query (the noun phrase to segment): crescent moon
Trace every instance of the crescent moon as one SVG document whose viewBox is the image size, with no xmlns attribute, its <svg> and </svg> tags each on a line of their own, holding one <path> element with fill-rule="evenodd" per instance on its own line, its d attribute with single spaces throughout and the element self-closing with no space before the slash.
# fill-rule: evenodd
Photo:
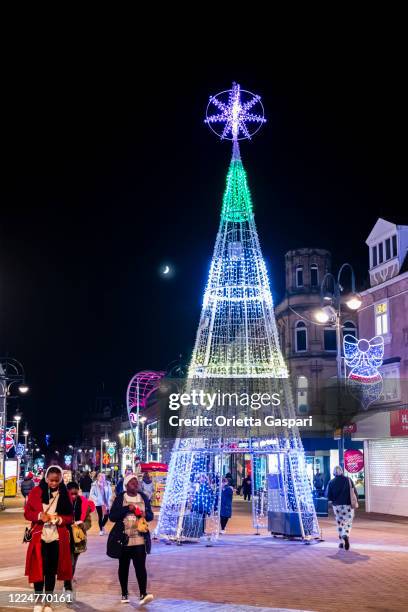
<svg viewBox="0 0 408 612">
<path fill-rule="evenodd" d="M 170 270 L 169 266 L 167 265 L 166 265 L 164 270 L 163 272 L 164 274 L 168 274 Z"/>
</svg>

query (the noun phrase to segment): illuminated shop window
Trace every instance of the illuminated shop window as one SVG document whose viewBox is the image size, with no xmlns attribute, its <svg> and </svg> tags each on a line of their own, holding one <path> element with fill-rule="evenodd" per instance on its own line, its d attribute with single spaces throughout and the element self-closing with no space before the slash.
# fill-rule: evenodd
<svg viewBox="0 0 408 612">
<path fill-rule="evenodd" d="M 385 301 L 375 305 L 375 317 L 376 335 L 382 335 L 387 334 L 389 329 L 388 314 L 388 303 Z"/>
</svg>

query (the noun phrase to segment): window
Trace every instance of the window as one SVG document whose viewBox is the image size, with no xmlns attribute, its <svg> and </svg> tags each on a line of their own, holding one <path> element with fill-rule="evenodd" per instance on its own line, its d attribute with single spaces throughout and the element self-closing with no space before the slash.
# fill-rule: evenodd
<svg viewBox="0 0 408 612">
<path fill-rule="evenodd" d="M 308 412 L 308 379 L 302 375 L 297 378 L 297 409 L 299 413 L 304 413 Z"/>
<path fill-rule="evenodd" d="M 376 335 L 383 335 L 388 333 L 389 326 L 388 323 L 388 302 L 382 302 L 375 305 L 375 313 L 376 331 Z"/>
<path fill-rule="evenodd" d="M 310 269 L 311 285 L 313 287 L 317 287 L 318 285 L 318 266 L 315 264 L 313 264 Z"/>
<path fill-rule="evenodd" d="M 296 323 L 295 336 L 295 342 L 296 352 L 303 352 L 307 350 L 307 330 L 306 325 L 303 321 L 299 321 Z"/>
<path fill-rule="evenodd" d="M 296 286 L 299 287 L 303 287 L 303 268 L 301 267 L 297 267 L 296 270 Z"/>
<path fill-rule="evenodd" d="M 397 236 L 396 234 L 392 236 L 392 256 L 395 257 L 397 256 Z"/>
<path fill-rule="evenodd" d="M 379 264 L 383 263 L 384 258 L 383 257 L 383 243 L 381 243 L 378 245 L 379 251 Z"/>
<path fill-rule="evenodd" d="M 386 261 L 390 259 L 391 259 L 391 240 L 389 237 L 385 242 L 385 247 Z"/>
<path fill-rule="evenodd" d="M 372 247 L 372 267 L 378 266 L 377 265 L 378 261 L 377 260 L 377 245 L 376 245 Z"/>
<path fill-rule="evenodd" d="M 357 337 L 357 329 L 355 323 L 351 321 L 346 321 L 343 325 L 343 337 L 348 334 L 355 336 L 353 337 Z"/>
<path fill-rule="evenodd" d="M 336 351 L 337 346 L 336 341 L 336 331 L 335 329 L 327 328 L 329 329 L 324 329 L 324 350 L 327 351 Z"/>
<path fill-rule="evenodd" d="M 383 379 L 383 385 L 381 397 L 380 401 L 384 402 L 391 401 L 397 401 L 401 399 L 400 376 L 400 363 L 395 363 L 384 366 L 380 369 Z"/>
</svg>

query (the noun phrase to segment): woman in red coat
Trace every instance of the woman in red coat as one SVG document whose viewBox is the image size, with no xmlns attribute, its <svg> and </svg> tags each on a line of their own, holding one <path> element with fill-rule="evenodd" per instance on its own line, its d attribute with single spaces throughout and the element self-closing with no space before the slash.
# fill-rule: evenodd
<svg viewBox="0 0 408 612">
<path fill-rule="evenodd" d="M 42 593 L 45 589 L 45 593 L 52 593 L 55 587 L 56 577 L 60 580 L 72 580 L 72 570 L 69 533 L 68 526 L 73 522 L 73 510 L 63 478 L 62 469 L 58 466 L 50 466 L 47 471 L 45 477 L 38 486 L 30 491 L 24 511 L 24 517 L 32 523 L 32 537 L 27 550 L 25 574 L 28 578 L 29 582 L 34 584 L 35 593 Z"/>
</svg>

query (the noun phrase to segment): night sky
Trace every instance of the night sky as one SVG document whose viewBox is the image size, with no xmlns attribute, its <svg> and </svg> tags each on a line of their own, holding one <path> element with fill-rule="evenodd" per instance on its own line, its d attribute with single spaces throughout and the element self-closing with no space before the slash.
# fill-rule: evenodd
<svg viewBox="0 0 408 612">
<path fill-rule="evenodd" d="M 379 215 L 407 224 L 405 165 L 406 149 L 405 119 L 407 104 L 404 88 L 405 68 L 395 48 L 332 55 L 323 49 L 313 59 L 304 53 L 265 56 L 264 63 L 200 63 L 193 71 L 187 57 L 169 58 L 164 54 L 157 60 L 100 53 L 98 49 L 83 54 L 46 49 L 39 56 L 31 48 L 23 60 L 13 59 L 3 80 L 6 109 L 2 114 L 3 190 L 0 230 L 0 354 L 16 357 L 24 363 L 31 392 L 20 406 L 31 430 L 70 441 L 80 429 L 81 416 L 102 392 L 123 403 L 128 378 L 139 369 L 161 369 L 182 353 L 187 361 L 193 345 L 210 260 L 218 227 L 222 194 L 231 153 L 229 143 L 219 141 L 203 122 L 208 96 L 229 87 L 233 80 L 262 96 L 268 122 L 250 143 L 241 144 L 242 159 L 247 170 L 261 243 L 271 278 L 275 303 L 283 296 L 284 252 L 295 247 L 319 247 L 331 249 L 336 265 L 349 260 L 356 268 L 360 288 L 367 280 L 366 238 Z M 157 269 L 167 263 L 176 269 L 173 278 L 161 278 Z"/>
</svg>

